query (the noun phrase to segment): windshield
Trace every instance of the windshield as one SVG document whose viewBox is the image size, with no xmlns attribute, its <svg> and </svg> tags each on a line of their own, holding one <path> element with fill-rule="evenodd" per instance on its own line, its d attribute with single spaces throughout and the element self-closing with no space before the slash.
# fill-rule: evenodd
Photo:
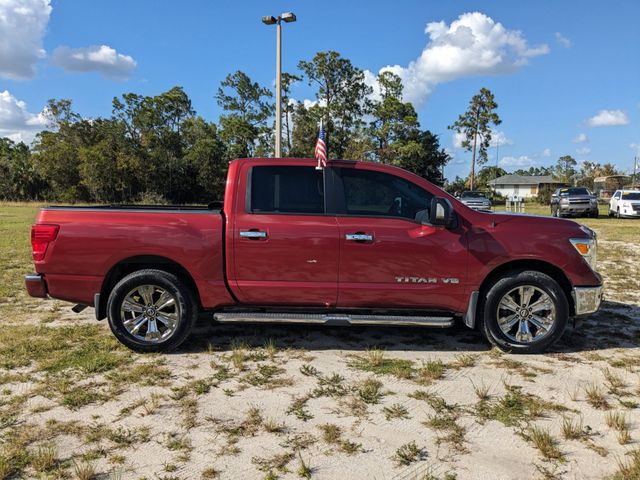
<svg viewBox="0 0 640 480">
<path fill-rule="evenodd" d="M 461 198 L 487 198 L 487 195 L 483 192 L 466 191 L 462 193 Z"/>
<path fill-rule="evenodd" d="M 640 192 L 624 192 L 622 195 L 622 199 L 625 200 L 640 200 Z"/>
<path fill-rule="evenodd" d="M 585 188 L 564 188 L 560 190 L 559 194 L 560 196 L 581 195 L 590 195 L 590 192 Z"/>
</svg>

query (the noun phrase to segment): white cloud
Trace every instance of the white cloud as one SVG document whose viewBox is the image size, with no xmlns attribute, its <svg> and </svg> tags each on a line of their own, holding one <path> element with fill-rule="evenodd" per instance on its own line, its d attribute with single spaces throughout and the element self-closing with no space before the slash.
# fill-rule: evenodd
<svg viewBox="0 0 640 480">
<path fill-rule="evenodd" d="M 16 142 L 23 141 L 30 144 L 37 132 L 45 128 L 47 123 L 44 111 L 37 114 L 31 113 L 28 111 L 26 103 L 17 99 L 7 90 L 0 92 L 0 137 L 7 137 Z"/>
<path fill-rule="evenodd" d="M 551 155 L 551 149 L 547 148 L 546 148 L 541 152 L 542 157 L 550 157 Z"/>
<path fill-rule="evenodd" d="M 511 139 L 507 138 L 503 131 L 496 130 L 491 131 L 492 136 L 491 143 L 490 142 L 491 147 L 495 147 L 496 145 L 500 147 L 507 145 L 513 145 L 514 142 Z M 455 148 L 462 148 L 462 143 L 466 136 L 462 133 L 454 132 L 452 138 L 452 143 Z"/>
<path fill-rule="evenodd" d="M 576 153 L 580 155 L 587 155 L 591 153 L 591 149 L 587 147 L 582 147 L 584 148 L 580 148 L 576 149 Z"/>
<path fill-rule="evenodd" d="M 572 42 L 566 37 L 559 32 L 556 32 L 555 35 L 556 40 L 558 44 L 565 48 L 569 48 L 572 46 Z"/>
<path fill-rule="evenodd" d="M 521 31 L 509 30 L 485 14 L 479 12 L 463 13 L 449 25 L 445 21 L 431 22 L 426 25 L 425 32 L 429 37 L 429 41 L 418 58 L 405 67 L 397 65 L 383 67 L 380 71 L 391 71 L 401 77 L 405 88 L 404 95 L 405 99 L 418 105 L 422 103 L 438 84 L 469 76 L 506 74 L 514 72 L 520 67 L 527 64 L 530 58 L 549 53 L 549 47 L 545 44 L 530 48 Z M 375 75 L 369 72 L 364 75 L 372 87 Z"/>
<path fill-rule="evenodd" d="M 588 138 L 586 134 L 582 133 L 578 134 L 573 140 L 574 143 L 584 143 L 588 141 Z"/>
<path fill-rule="evenodd" d="M 601 110 L 596 115 L 592 117 L 587 120 L 587 124 L 592 127 L 609 126 L 625 125 L 629 123 L 629 120 L 625 112 L 618 110 Z"/>
<path fill-rule="evenodd" d="M 504 167 L 529 167 L 535 164 L 535 160 L 525 155 L 516 157 L 510 156 L 506 156 L 499 160 L 500 165 Z"/>
<path fill-rule="evenodd" d="M 49 19 L 52 8 L 49 0 L 0 0 L 0 77 L 11 79 L 29 79 L 35 77 L 37 61 L 46 55 L 42 45 L 42 41 Z"/>
<path fill-rule="evenodd" d="M 137 65 L 136 61 L 130 56 L 119 53 L 114 49 L 106 45 L 92 46 L 74 49 L 64 46 L 59 47 L 54 50 L 52 58 L 53 64 L 60 67 L 69 72 L 86 72 L 95 71 L 99 72 L 106 78 L 123 80 L 131 76 Z"/>
</svg>

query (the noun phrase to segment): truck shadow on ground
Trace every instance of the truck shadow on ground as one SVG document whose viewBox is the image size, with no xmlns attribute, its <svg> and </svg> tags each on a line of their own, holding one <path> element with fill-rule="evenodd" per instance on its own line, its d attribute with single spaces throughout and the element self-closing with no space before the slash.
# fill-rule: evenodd
<svg viewBox="0 0 640 480">
<path fill-rule="evenodd" d="M 483 352 L 490 350 L 490 346 L 479 332 L 460 325 L 442 330 L 412 327 L 401 327 L 393 326 L 341 327 L 316 325 L 270 324 L 217 324 L 202 317 L 191 338 L 175 353 L 191 353 L 209 350 L 229 351 L 239 344 L 256 347 L 262 346 L 271 341 L 279 348 L 303 349 L 309 351 L 334 350 L 361 351 L 376 347 L 390 351 Z M 548 353 L 568 353 L 616 348 L 627 349 L 640 347 L 640 305 L 605 301 L 600 311 L 579 321 L 576 326 L 570 325 L 562 338 L 550 349 Z"/>
</svg>

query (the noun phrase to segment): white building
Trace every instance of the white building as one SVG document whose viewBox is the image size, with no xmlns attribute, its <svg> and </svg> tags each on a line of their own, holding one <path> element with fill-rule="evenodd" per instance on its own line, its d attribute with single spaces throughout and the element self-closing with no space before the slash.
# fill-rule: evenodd
<svg viewBox="0 0 640 480">
<path fill-rule="evenodd" d="M 516 196 L 522 198 L 530 198 L 535 197 L 544 185 L 551 185 L 557 188 L 565 184 L 554 179 L 549 175 L 523 175 L 509 174 L 488 182 L 491 188 L 502 196 L 509 198 Z"/>
</svg>

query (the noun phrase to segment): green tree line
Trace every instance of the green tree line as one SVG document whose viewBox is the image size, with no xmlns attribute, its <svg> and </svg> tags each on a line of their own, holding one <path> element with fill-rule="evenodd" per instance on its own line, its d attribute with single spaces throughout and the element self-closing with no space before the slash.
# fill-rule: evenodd
<svg viewBox="0 0 640 480">
<path fill-rule="evenodd" d="M 86 119 L 73 110 L 72 101 L 65 99 L 50 99 L 45 110 L 49 127 L 38 134 L 30 146 L 4 138 L 0 139 L 0 199 L 115 203 L 138 202 L 205 203 L 222 198 L 229 161 L 235 158 L 271 156 L 274 140 L 274 103 L 271 91 L 252 80 L 243 71 L 235 71 L 222 81 L 214 97 L 223 112 L 217 122 L 210 122 L 197 114 L 186 92 L 178 86 L 156 96 L 127 93 L 113 99 L 111 116 Z M 421 128 L 414 105 L 403 100 L 401 79 L 388 71 L 378 76 L 379 96 L 372 96 L 372 88 L 365 83 L 363 71 L 335 51 L 317 53 L 312 59 L 298 62 L 299 74 L 283 74 L 284 122 L 283 144 L 285 157 L 312 157 L 320 119 L 324 120 L 330 158 L 342 158 L 374 161 L 400 166 L 438 184 L 443 184 L 442 169 L 449 159 L 435 134 Z M 316 102 L 309 106 L 291 99 L 291 88 L 297 82 L 306 82 L 315 89 Z"/>
</svg>

